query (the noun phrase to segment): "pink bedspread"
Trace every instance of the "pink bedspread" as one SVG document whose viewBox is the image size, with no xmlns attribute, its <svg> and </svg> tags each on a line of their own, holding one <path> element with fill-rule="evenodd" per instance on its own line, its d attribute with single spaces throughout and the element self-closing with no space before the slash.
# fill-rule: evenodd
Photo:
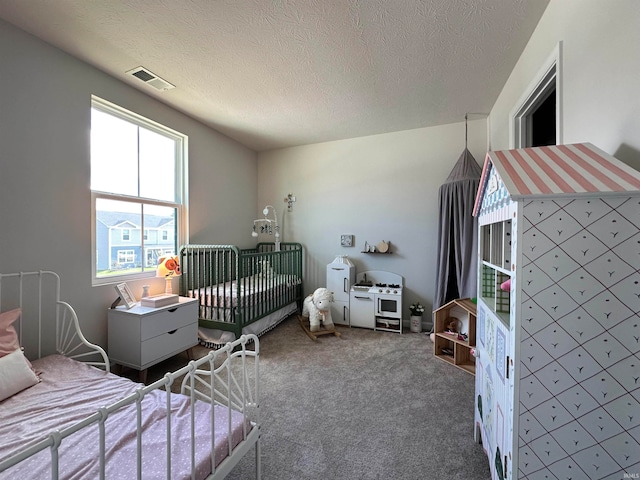
<svg viewBox="0 0 640 480">
<path fill-rule="evenodd" d="M 37 442 L 54 430 L 65 428 L 91 415 L 100 407 L 107 406 L 132 393 L 141 385 L 58 355 L 52 355 L 33 362 L 34 367 L 40 375 L 41 382 L 0 403 L 0 459 Z M 110 479 L 125 479 L 136 478 L 136 408 L 135 403 L 112 414 L 106 422 L 106 476 Z M 166 425 L 167 405 L 165 392 L 157 390 L 148 394 L 142 402 L 142 423 L 143 427 L 142 470 L 143 478 L 166 478 Z M 98 427 L 93 425 L 64 439 L 60 448 L 60 478 L 67 479 L 97 478 L 99 469 L 98 442 Z M 191 467 L 190 416 L 190 400 L 187 396 L 173 394 L 170 410 L 172 421 L 172 478 L 190 478 Z M 195 430 L 196 454 L 196 478 L 205 478 L 210 472 L 210 405 L 197 400 Z M 0 474 L 1 479 L 50 478 L 50 453 L 47 449 Z M 216 448 L 215 459 L 217 466 L 227 455 L 227 409 L 215 406 Z M 237 412 L 232 412 L 233 444 L 237 445 L 242 439 L 243 416 Z M 245 419 L 248 433 L 250 427 L 249 421 Z"/>
</svg>

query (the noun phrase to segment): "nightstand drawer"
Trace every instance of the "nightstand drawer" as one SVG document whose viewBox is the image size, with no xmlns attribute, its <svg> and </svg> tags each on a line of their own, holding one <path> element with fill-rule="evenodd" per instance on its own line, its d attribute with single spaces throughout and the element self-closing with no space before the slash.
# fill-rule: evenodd
<svg viewBox="0 0 640 480">
<path fill-rule="evenodd" d="M 166 358 L 168 358 L 197 344 L 197 322 L 182 327 L 156 336 L 141 343 L 141 356 L 140 363 L 142 369 Z"/>
<path fill-rule="evenodd" d="M 164 310 L 151 315 L 144 316 L 141 320 L 141 341 L 144 342 L 149 339 L 167 334 L 167 333 L 188 325 L 194 325 L 197 333 L 197 302 L 190 302 L 189 304 L 181 305 Z"/>
</svg>

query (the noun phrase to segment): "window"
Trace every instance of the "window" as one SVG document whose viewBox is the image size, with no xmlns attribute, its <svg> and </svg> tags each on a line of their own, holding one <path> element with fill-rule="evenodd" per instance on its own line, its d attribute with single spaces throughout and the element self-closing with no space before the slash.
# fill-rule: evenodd
<svg viewBox="0 0 640 480">
<path fill-rule="evenodd" d="M 116 265 L 120 266 L 120 268 L 127 264 L 131 264 L 135 263 L 135 252 L 132 250 L 117 250 L 117 261 Z"/>
<path fill-rule="evenodd" d="M 186 242 L 184 187 L 187 137 L 179 133 L 93 96 L 91 115 L 91 183 L 93 223 L 92 239 L 94 244 L 93 275 L 94 284 L 111 283 L 125 279 L 154 275 L 158 258 L 164 254 L 176 254 L 180 244 Z"/>
</svg>

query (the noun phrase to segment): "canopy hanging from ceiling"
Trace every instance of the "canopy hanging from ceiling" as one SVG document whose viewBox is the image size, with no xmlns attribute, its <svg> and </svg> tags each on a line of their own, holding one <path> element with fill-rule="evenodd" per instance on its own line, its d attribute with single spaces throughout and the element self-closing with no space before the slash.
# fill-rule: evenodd
<svg viewBox="0 0 640 480">
<path fill-rule="evenodd" d="M 436 274 L 436 293 L 433 308 L 434 310 L 456 298 L 476 297 L 477 279 L 477 240 L 478 234 L 477 219 L 473 215 L 473 210 L 482 170 L 469 150 L 465 148 L 445 182 L 439 189 L 439 218 L 438 250 Z"/>
</svg>

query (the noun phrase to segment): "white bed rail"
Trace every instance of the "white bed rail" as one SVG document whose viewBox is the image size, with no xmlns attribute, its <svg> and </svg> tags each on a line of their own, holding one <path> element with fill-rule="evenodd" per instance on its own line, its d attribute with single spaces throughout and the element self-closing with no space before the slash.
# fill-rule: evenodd
<svg viewBox="0 0 640 480">
<path fill-rule="evenodd" d="M 60 300 L 60 278 L 57 273 L 50 271 L 37 271 L 0 274 L 0 312 L 15 308 L 22 308 L 22 313 L 18 325 L 20 343 L 23 347 L 28 358 L 33 360 L 55 352 L 77 360 L 109 371 L 109 359 L 104 349 L 88 341 L 82 333 L 76 311 L 67 303 Z M 51 328 L 55 324 L 55 332 Z M 50 340 L 55 338 L 55 344 Z"/>
<path fill-rule="evenodd" d="M 51 457 L 51 479 L 59 479 L 59 448 L 67 437 L 93 425 L 99 425 L 99 478 L 104 479 L 106 462 L 105 453 L 109 446 L 105 444 L 105 423 L 111 414 L 129 405 L 136 404 L 137 479 L 143 478 L 142 463 L 142 399 L 154 390 L 165 389 L 167 407 L 170 411 L 172 394 L 171 387 L 178 378 L 184 375 L 181 393 L 190 397 L 191 439 L 183 439 L 191 442 L 191 478 L 195 478 L 195 449 L 194 434 L 196 421 L 211 421 L 211 472 L 207 479 L 222 480 L 250 449 L 255 446 L 255 457 L 256 479 L 261 479 L 261 459 L 259 411 L 259 341 L 256 335 L 243 335 L 240 339 L 229 343 L 219 350 L 211 351 L 204 357 L 190 362 L 185 367 L 165 375 L 162 379 L 138 389 L 133 393 L 110 405 L 99 409 L 93 414 L 69 427 L 51 433 L 39 442 L 6 459 L 0 459 L 0 478 L 4 471 L 43 450 L 49 449 Z M 215 462 L 215 417 L 213 407 L 209 419 L 197 418 L 195 411 L 196 399 L 206 401 L 212 405 L 224 405 L 228 410 L 228 432 L 232 431 L 231 416 L 232 409 L 250 419 L 251 428 L 244 427 L 242 441 L 234 447 L 229 440 L 227 457 L 216 467 Z M 166 455 L 166 480 L 174 480 L 171 463 L 172 435 L 172 416 L 166 415 L 167 450 Z M 203 394 L 195 388 L 202 380 L 208 386 L 207 393 Z M 246 349 L 249 344 L 253 344 L 253 350 Z"/>
<path fill-rule="evenodd" d="M 181 385 L 181 393 L 190 396 L 192 400 L 197 399 L 215 405 L 221 406 L 227 409 L 227 430 L 232 431 L 232 409 L 251 419 L 252 429 L 248 430 L 246 424 L 243 425 L 243 442 L 234 449 L 230 434 L 227 442 L 228 457 L 212 471 L 212 478 L 225 478 L 238 461 L 227 462 L 235 452 L 240 459 L 255 443 L 255 456 L 256 478 L 261 478 L 261 463 L 259 387 L 259 340 L 257 335 L 243 335 L 236 341 L 227 343 L 223 348 L 209 352 L 208 361 L 198 365 L 207 365 L 208 369 L 195 368 L 185 375 Z M 213 413 L 210 418 L 212 431 L 215 431 L 216 420 Z M 247 442 L 248 437 L 256 435 L 257 439 Z M 254 346 L 253 351 L 247 348 L 251 342 Z"/>
</svg>

